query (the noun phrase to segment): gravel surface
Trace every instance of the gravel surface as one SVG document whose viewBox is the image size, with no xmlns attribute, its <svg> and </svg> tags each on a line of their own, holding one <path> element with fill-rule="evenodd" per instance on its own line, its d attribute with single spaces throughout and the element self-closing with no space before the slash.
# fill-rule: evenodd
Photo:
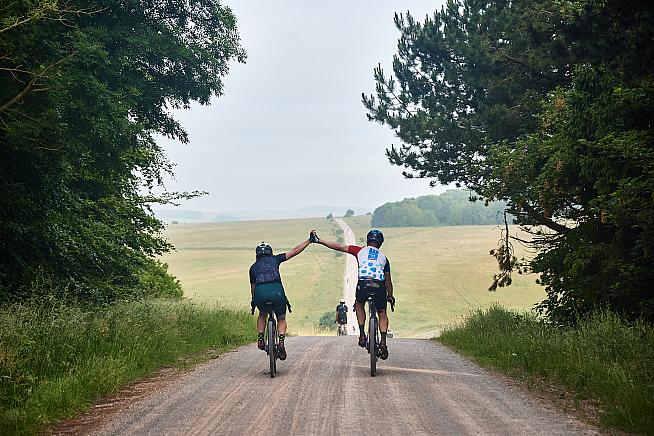
<svg viewBox="0 0 654 436">
<path fill-rule="evenodd" d="M 347 330 L 348 334 L 358 335 L 358 328 L 354 306 L 356 291 L 356 287 L 358 279 L 358 266 L 357 259 L 353 256 L 348 254 L 344 254 L 346 258 L 346 263 L 344 271 L 343 290 L 343 297 L 349 310 L 348 317 Z M 353 232 L 349 226 L 340 218 L 335 218 L 336 223 L 340 226 L 344 233 L 344 243 L 347 245 L 356 245 L 356 240 Z"/>
<path fill-rule="evenodd" d="M 596 430 L 556 410 L 518 388 L 512 387 L 433 341 L 413 339 L 389 339 L 389 360 L 378 362 L 378 376 L 370 378 L 368 353 L 356 346 L 356 336 L 336 337 L 292 337 L 287 339 L 288 360 L 278 363 L 279 374 L 272 380 L 267 372 L 267 356 L 253 345 L 246 346 L 202 365 L 115 415 L 95 433 L 103 435 L 126 434 L 242 435 L 271 434 L 308 435 L 315 434 L 412 434 L 464 435 L 468 434 L 529 435 L 597 434 Z"/>
</svg>

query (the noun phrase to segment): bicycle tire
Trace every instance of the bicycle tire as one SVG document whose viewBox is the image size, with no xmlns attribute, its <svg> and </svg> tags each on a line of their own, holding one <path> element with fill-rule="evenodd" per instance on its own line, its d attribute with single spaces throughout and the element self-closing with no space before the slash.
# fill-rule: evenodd
<svg viewBox="0 0 654 436">
<path fill-rule="evenodd" d="M 270 363 L 270 374 L 271 378 L 275 377 L 276 356 L 275 335 L 274 329 L 275 329 L 273 320 L 269 318 L 268 325 L 268 351 Z"/>
<path fill-rule="evenodd" d="M 370 362 L 371 377 L 375 377 L 376 373 L 377 351 L 376 330 L 377 332 L 377 320 L 375 316 L 371 316 L 369 323 L 369 333 L 368 340 L 369 344 Z"/>
<path fill-rule="evenodd" d="M 276 328 L 276 324 L 274 327 L 274 335 L 275 351 L 274 366 L 274 371 L 276 375 L 278 373 L 276 363 L 278 359 L 278 334 Z"/>
</svg>

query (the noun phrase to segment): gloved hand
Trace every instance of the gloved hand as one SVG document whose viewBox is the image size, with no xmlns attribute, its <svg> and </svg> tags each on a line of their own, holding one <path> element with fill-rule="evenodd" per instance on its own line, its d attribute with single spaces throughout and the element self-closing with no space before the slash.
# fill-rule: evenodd
<svg viewBox="0 0 654 436">
<path fill-rule="evenodd" d="M 319 238 L 315 230 L 312 230 L 310 233 L 309 239 L 310 243 L 318 243 L 320 239 Z"/>
<path fill-rule="evenodd" d="M 251 299 L 251 313 L 254 314 L 256 306 L 253 299 L 252 301 Z"/>
<path fill-rule="evenodd" d="M 388 302 L 392 305 L 394 306 L 395 304 L 395 298 L 393 296 L 389 295 L 388 295 L 386 299 L 387 299 L 387 303 Z"/>
</svg>

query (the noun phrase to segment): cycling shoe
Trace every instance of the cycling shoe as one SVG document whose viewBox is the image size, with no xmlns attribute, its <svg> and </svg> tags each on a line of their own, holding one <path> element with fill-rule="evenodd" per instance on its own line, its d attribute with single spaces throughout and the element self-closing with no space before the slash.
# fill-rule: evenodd
<svg viewBox="0 0 654 436">
<path fill-rule="evenodd" d="M 277 354 L 279 359 L 283 361 L 286 360 L 287 356 L 287 355 L 284 344 L 283 343 L 279 343 L 277 347 Z"/>
<path fill-rule="evenodd" d="M 385 360 L 389 357 L 387 345 L 383 343 L 382 342 L 379 346 L 379 357 L 383 360 Z"/>
<path fill-rule="evenodd" d="M 366 348 L 367 346 L 367 338 L 364 334 L 363 336 L 359 336 L 358 342 L 358 346 L 363 347 L 361 348 Z"/>
<path fill-rule="evenodd" d="M 266 347 L 265 343 L 263 339 L 259 339 L 257 343 L 257 346 L 260 350 L 265 351 Z"/>
</svg>

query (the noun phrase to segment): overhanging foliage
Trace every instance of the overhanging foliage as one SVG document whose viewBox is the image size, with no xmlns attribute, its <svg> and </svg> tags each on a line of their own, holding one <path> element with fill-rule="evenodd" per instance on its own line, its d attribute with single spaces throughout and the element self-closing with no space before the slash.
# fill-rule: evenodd
<svg viewBox="0 0 654 436">
<path fill-rule="evenodd" d="M 187 143 L 186 133 L 170 113 L 172 109 L 187 107 L 194 101 L 207 105 L 212 97 L 222 93 L 222 81 L 231 60 L 244 61 L 232 12 L 216 0 L 175 1 L 164 0 L 88 1 L 19 0 L 4 4 L 0 11 L 0 300 L 23 298 L 36 286 L 91 301 L 109 301 L 140 292 L 142 274 L 147 270 L 147 283 L 159 283 L 166 274 L 164 266 L 150 259 L 171 247 L 160 235 L 163 224 L 153 217 L 148 204 L 168 200 L 144 194 L 161 184 L 162 176 L 172 168 L 154 139 L 156 133 Z M 162 279 L 154 279 L 154 271 L 159 271 Z"/>
</svg>

